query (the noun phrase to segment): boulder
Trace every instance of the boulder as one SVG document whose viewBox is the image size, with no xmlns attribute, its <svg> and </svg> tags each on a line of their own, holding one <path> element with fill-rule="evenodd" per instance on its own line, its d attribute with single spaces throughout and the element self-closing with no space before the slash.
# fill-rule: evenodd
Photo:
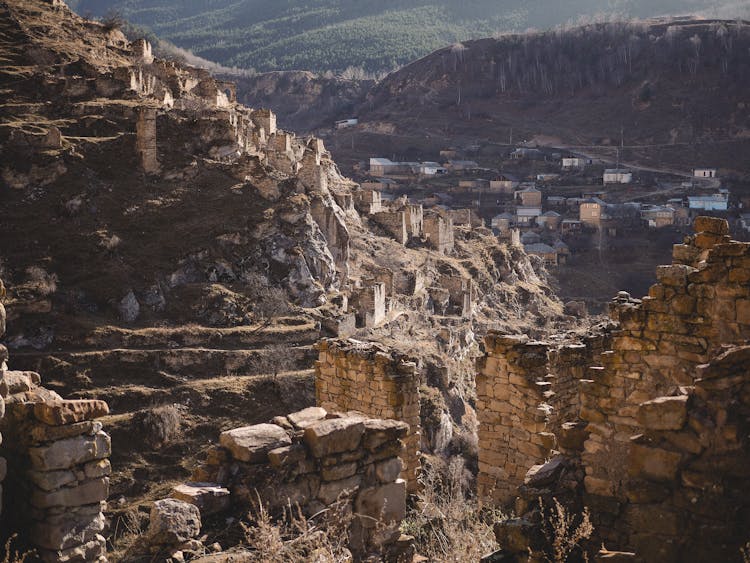
<svg viewBox="0 0 750 563">
<path fill-rule="evenodd" d="M 147 541 L 153 545 L 175 545 L 183 543 L 194 538 L 200 533 L 201 523 L 200 511 L 197 506 L 177 499 L 165 499 L 154 502 L 150 515 L 149 527 L 145 535 Z"/>
<path fill-rule="evenodd" d="M 304 429 L 316 422 L 323 419 L 328 415 L 325 409 L 318 407 L 310 407 L 288 415 L 287 418 L 297 429 Z"/>
<path fill-rule="evenodd" d="M 204 483 L 188 482 L 174 488 L 171 493 L 171 497 L 197 506 L 203 516 L 222 512 L 228 509 L 230 505 L 230 491 L 226 488 L 214 483 Z"/>
<path fill-rule="evenodd" d="M 221 433 L 219 443 L 231 452 L 234 458 L 238 460 L 253 463 L 264 462 L 267 458 L 267 453 L 271 450 L 290 445 L 292 440 L 284 429 L 276 425 L 264 423 L 251 426 L 234 429 Z"/>
</svg>

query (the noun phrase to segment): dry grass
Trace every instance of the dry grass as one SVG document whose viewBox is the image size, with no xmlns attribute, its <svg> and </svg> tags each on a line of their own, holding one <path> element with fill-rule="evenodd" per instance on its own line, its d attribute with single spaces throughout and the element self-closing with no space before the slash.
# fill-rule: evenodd
<svg viewBox="0 0 750 563">
<path fill-rule="evenodd" d="M 497 548 L 493 530 L 493 523 L 506 517 L 498 511 L 480 508 L 478 503 L 467 495 L 470 482 L 461 457 L 453 457 L 444 468 L 426 467 L 420 479 L 423 486 L 416 509 L 408 515 L 402 526 L 402 531 L 415 537 L 417 552 L 432 561 L 452 562 L 477 561 L 483 556 Z"/>
</svg>

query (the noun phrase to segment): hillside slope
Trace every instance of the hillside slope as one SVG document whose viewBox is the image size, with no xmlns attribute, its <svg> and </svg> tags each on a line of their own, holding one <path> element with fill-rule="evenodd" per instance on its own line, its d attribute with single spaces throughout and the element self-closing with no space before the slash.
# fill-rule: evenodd
<svg viewBox="0 0 750 563">
<path fill-rule="evenodd" d="M 634 0 L 611 2 L 605 7 L 595 0 L 578 0 L 562 3 L 544 1 L 492 0 L 390 0 L 383 2 L 324 0 L 270 3 L 260 0 L 185 2 L 170 0 L 75 0 L 71 6 L 80 13 L 102 16 L 113 10 L 118 11 L 132 23 L 149 28 L 159 36 L 210 60 L 229 66 L 252 68 L 260 71 L 281 70 L 341 71 L 350 66 L 360 66 L 369 71 L 392 70 L 447 44 L 508 31 L 521 31 L 531 27 L 545 28 L 575 20 L 582 15 L 593 16 L 608 12 L 627 17 L 645 17 L 670 13 L 683 14 L 705 9 L 715 12 L 727 5 L 728 17 L 739 17 L 746 8 L 728 1 L 716 3 L 703 0 L 661 0 L 657 2 Z"/>
<path fill-rule="evenodd" d="M 748 172 L 747 155 L 750 148 L 750 100 L 746 99 L 750 78 L 750 26 L 745 22 L 714 20 L 653 21 L 637 23 L 612 23 L 581 26 L 564 31 L 512 35 L 498 39 L 483 39 L 439 50 L 390 75 L 374 87 L 359 108 L 360 126 L 358 132 L 347 131 L 342 135 L 361 135 L 357 142 L 341 142 L 337 157 L 347 164 L 367 157 L 362 151 L 347 151 L 347 147 L 386 144 L 390 154 L 403 153 L 405 149 L 433 145 L 443 139 L 456 146 L 466 143 L 511 144 L 535 139 L 541 144 L 575 148 L 613 158 L 619 145 L 622 160 L 688 171 L 695 165 L 716 166 L 728 172 Z M 381 131 L 394 131 L 393 135 L 380 135 Z"/>
</svg>

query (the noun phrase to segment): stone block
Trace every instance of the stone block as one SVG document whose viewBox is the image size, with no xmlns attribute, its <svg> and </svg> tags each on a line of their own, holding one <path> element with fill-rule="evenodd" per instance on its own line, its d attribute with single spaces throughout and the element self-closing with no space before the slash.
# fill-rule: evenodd
<svg viewBox="0 0 750 563">
<path fill-rule="evenodd" d="M 375 464 L 375 474 L 378 480 L 382 483 L 388 483 L 396 481 L 404 468 L 403 461 L 399 458 L 394 458 L 392 459 L 383 461 Z"/>
<path fill-rule="evenodd" d="M 682 454 L 658 448 L 649 447 L 641 444 L 633 443 L 630 448 L 628 459 L 628 472 L 631 476 L 658 481 L 675 481 L 680 462 L 682 461 Z"/>
<path fill-rule="evenodd" d="M 362 419 L 354 418 L 343 418 L 320 421 L 306 428 L 304 432 L 304 439 L 314 457 L 319 458 L 338 453 L 356 450 L 359 446 L 365 431 L 365 425 Z"/>
<path fill-rule="evenodd" d="M 105 529 L 105 516 L 100 513 L 93 517 L 77 517 L 68 513 L 54 518 L 48 518 L 42 522 L 36 522 L 32 525 L 31 532 L 36 546 L 46 549 L 55 550 L 63 550 L 84 544 L 95 539 L 97 535 Z"/>
<path fill-rule="evenodd" d="M 524 485 L 534 488 L 540 488 L 552 484 L 558 478 L 565 466 L 565 458 L 562 456 L 556 456 L 545 463 L 532 466 L 527 472 L 524 478 Z"/>
<path fill-rule="evenodd" d="M 51 426 L 60 426 L 95 419 L 109 414 L 109 409 L 106 402 L 99 400 L 65 400 L 60 402 L 48 403 L 39 403 L 34 406 L 34 414 L 37 419 Z"/>
<path fill-rule="evenodd" d="M 271 424 L 260 424 L 252 426 L 243 427 L 221 432 L 219 441 L 221 445 L 230 451 L 236 460 L 252 463 L 264 462 L 267 458 L 267 453 L 271 450 L 291 444 L 291 439 L 285 430 L 278 426 Z"/>
<path fill-rule="evenodd" d="M 354 507 L 354 513 L 364 517 L 363 522 L 364 527 L 375 527 L 378 522 L 400 522 L 406 515 L 406 482 L 400 478 L 396 482 L 381 486 L 368 488 L 360 491 L 355 500 Z"/>
<path fill-rule="evenodd" d="M 697 216 L 694 221 L 693 226 L 695 233 L 701 233 L 703 232 L 718 235 L 729 235 L 729 227 L 728 222 L 724 219 L 707 216 Z"/>
<path fill-rule="evenodd" d="M 173 489 L 170 495 L 171 497 L 188 503 L 196 506 L 200 511 L 201 515 L 205 516 L 225 511 L 230 507 L 230 491 L 226 488 L 214 483 L 203 483 L 189 482 L 177 486 Z"/>
<path fill-rule="evenodd" d="M 300 411 L 287 415 L 288 420 L 298 429 L 304 429 L 318 421 L 326 418 L 327 414 L 325 409 L 318 407 L 310 407 Z"/>
<path fill-rule="evenodd" d="M 81 436 L 58 441 L 49 445 L 29 448 L 29 454 L 32 465 L 36 470 L 47 471 L 70 468 L 76 465 L 97 459 L 109 457 L 111 450 L 111 444 L 110 437 L 105 433 L 100 431 L 93 436 Z"/>
<path fill-rule="evenodd" d="M 85 505 L 93 504 L 106 499 L 109 491 L 109 479 L 106 477 L 90 480 L 73 487 L 66 487 L 49 492 L 39 490 L 35 490 L 31 496 L 31 501 L 32 505 L 38 508 L 63 507 L 75 507 Z"/>
<path fill-rule="evenodd" d="M 195 538 L 200 532 L 201 520 L 199 508 L 192 504 L 176 499 L 165 499 L 154 502 L 150 514 L 149 526 L 144 538 L 152 545 L 176 545 Z"/>
<path fill-rule="evenodd" d="M 326 506 L 335 502 L 341 494 L 349 491 L 353 492 L 359 487 L 362 477 L 358 474 L 339 481 L 334 481 L 321 484 L 317 498 Z"/>
<path fill-rule="evenodd" d="M 649 430 L 678 430 L 683 427 L 687 419 L 687 413 L 688 395 L 680 395 L 682 396 L 665 397 L 661 397 L 642 403 L 639 407 L 637 413 L 637 421 L 645 428 Z"/>
<path fill-rule="evenodd" d="M 351 462 L 342 464 L 325 467 L 321 470 L 321 476 L 324 481 L 338 481 L 350 477 L 356 473 L 358 466 L 356 462 Z"/>
<path fill-rule="evenodd" d="M 676 264 L 678 265 L 666 265 L 657 267 L 656 272 L 657 279 L 663 286 L 682 287 L 686 287 L 688 282 L 688 275 L 696 271 L 696 269 L 686 265 Z"/>
<path fill-rule="evenodd" d="M 94 435 L 103 429 L 101 422 L 93 421 L 84 421 L 78 423 L 68 424 L 61 426 L 51 426 L 44 423 L 36 424 L 32 425 L 30 429 L 30 435 L 32 442 L 36 443 L 51 442 L 58 441 L 67 438 L 83 435 Z"/>
<path fill-rule="evenodd" d="M 291 445 L 277 448 L 268 452 L 268 458 L 271 464 L 275 467 L 280 467 L 290 465 L 301 462 L 306 458 L 307 454 L 306 448 L 300 444 L 293 444 Z"/>
</svg>

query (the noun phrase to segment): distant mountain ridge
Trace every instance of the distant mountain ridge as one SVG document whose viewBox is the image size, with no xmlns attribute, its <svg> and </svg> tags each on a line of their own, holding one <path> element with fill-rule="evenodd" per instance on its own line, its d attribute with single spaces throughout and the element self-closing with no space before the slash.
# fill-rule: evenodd
<svg viewBox="0 0 750 563">
<path fill-rule="evenodd" d="M 718 3 L 707 0 L 611 0 L 606 3 L 595 0 L 570 0 L 564 3 L 540 0 L 382 0 L 376 3 L 361 0 L 285 0 L 277 2 L 257 0 L 72 0 L 68 3 L 79 13 L 101 17 L 114 12 L 120 13 L 131 23 L 148 29 L 165 39 L 200 56 L 224 65 L 266 71 L 279 70 L 342 71 L 352 65 L 371 72 L 389 71 L 447 45 L 460 41 L 530 28 L 547 28 L 580 18 L 615 13 L 625 17 L 646 17 L 663 14 L 684 14 L 704 10 L 722 13 L 724 17 L 749 16 L 746 3 L 727 0 Z"/>
</svg>

